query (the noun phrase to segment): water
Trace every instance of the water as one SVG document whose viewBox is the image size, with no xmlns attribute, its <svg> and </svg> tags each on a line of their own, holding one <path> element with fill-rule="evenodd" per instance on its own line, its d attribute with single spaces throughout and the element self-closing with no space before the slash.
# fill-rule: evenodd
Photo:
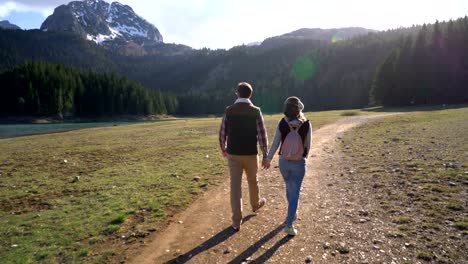
<svg viewBox="0 0 468 264">
<path fill-rule="evenodd" d="M 47 133 L 68 131 L 86 128 L 101 127 L 107 127 L 117 125 L 127 125 L 139 123 L 143 123 L 145 121 L 135 121 L 131 122 L 94 122 L 72 123 L 62 123 L 40 124 L 0 124 L 0 138 L 5 138 L 36 134 L 42 134 Z"/>
</svg>

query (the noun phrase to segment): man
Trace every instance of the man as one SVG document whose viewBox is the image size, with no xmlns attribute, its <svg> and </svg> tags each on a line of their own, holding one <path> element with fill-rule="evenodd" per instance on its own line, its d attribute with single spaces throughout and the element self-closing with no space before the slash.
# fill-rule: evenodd
<svg viewBox="0 0 468 264">
<path fill-rule="evenodd" d="M 257 143 L 259 143 L 263 156 L 262 167 L 267 168 L 269 163 L 266 161 L 267 153 L 268 141 L 263 118 L 260 108 L 254 106 L 250 100 L 253 90 L 251 84 L 244 82 L 238 84 L 236 94 L 238 98 L 233 105 L 227 107 L 222 122 L 219 134 L 219 141 L 223 156 L 227 158 L 230 172 L 230 186 L 231 190 L 230 195 L 232 214 L 232 227 L 235 231 L 239 230 L 242 223 L 242 192 L 241 187 L 243 170 L 245 171 L 249 187 L 249 192 L 250 202 L 253 212 L 256 212 L 267 203 L 265 198 L 259 199 L 259 190 L 257 178 L 258 162 L 258 158 Z"/>
</svg>

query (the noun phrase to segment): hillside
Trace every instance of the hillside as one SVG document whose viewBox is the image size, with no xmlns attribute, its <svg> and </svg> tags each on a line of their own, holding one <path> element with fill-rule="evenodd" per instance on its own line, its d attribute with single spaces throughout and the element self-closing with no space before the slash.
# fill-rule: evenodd
<svg viewBox="0 0 468 264">
<path fill-rule="evenodd" d="M 364 36 L 370 33 L 376 33 L 379 31 L 357 27 L 349 27 L 347 28 L 335 28 L 331 29 L 311 28 L 302 28 L 292 32 L 287 33 L 282 35 L 269 38 L 265 39 L 261 44 L 265 47 L 274 47 L 283 45 L 299 40 L 318 40 L 326 42 L 336 43 L 340 41 L 344 41 L 360 36 Z"/>
<path fill-rule="evenodd" d="M 87 39 L 75 32 L 55 31 L 18 31 L 0 30 L 0 71 L 10 69 L 29 60 L 43 60 L 95 71 L 123 75 L 152 89 L 174 93 L 180 103 L 176 113 L 183 115 L 220 114 L 234 99 L 233 88 L 240 81 L 250 81 L 255 89 L 253 101 L 268 113 L 281 111 L 282 100 L 293 94 L 302 98 L 308 110 L 358 108 L 377 103 L 396 105 L 443 103 L 462 103 L 468 100 L 467 92 L 463 85 L 468 78 L 466 62 L 468 46 L 461 44 L 467 41 L 468 17 L 453 21 L 378 32 L 360 28 L 350 28 L 325 30 L 317 29 L 303 29 L 265 40 L 261 45 L 238 46 L 228 50 L 192 49 L 183 45 L 159 43 L 147 46 L 143 52 L 140 45 L 129 40 L 124 51 L 116 50 Z M 414 74 L 406 69 L 415 69 L 418 73 Z M 451 91 L 449 96 L 443 91 L 447 88 Z M 438 65 L 446 65 L 440 71 Z"/>
<path fill-rule="evenodd" d="M 231 103 L 233 95 L 225 93 L 241 80 L 252 82 L 256 90 L 255 100 L 269 112 L 278 111 L 279 102 L 290 92 L 303 96 L 311 109 L 323 109 L 353 107 L 360 107 L 367 104 L 369 87 L 376 67 L 388 55 L 388 49 L 396 46 L 396 38 L 392 36 L 386 41 L 383 33 L 364 36 L 353 41 L 336 44 L 317 40 L 294 40 L 287 44 L 272 48 L 263 45 L 250 47 L 246 46 L 235 47 L 229 50 L 192 50 L 182 54 L 162 53 L 144 56 L 127 56 L 113 52 L 71 33 L 30 31 L 18 32 L 0 31 L 0 69 L 6 70 L 31 59 L 55 62 L 86 69 L 90 68 L 99 72 L 115 72 L 126 76 L 151 88 L 175 92 L 183 103 L 180 114 L 197 114 L 220 113 L 225 105 Z M 313 63 L 314 71 L 294 77 L 291 73 L 296 64 L 296 70 L 300 70 L 302 63 Z M 340 94 L 344 88 L 354 96 L 340 99 L 333 96 Z M 352 46 L 361 43 L 366 47 L 353 50 Z M 345 64 L 341 63 L 343 56 L 347 56 L 351 59 Z M 369 53 L 369 49 L 373 50 L 375 56 L 361 56 Z M 217 99 L 213 104 L 212 97 Z M 33 47 L 29 43 L 37 43 Z M 337 76 L 343 72 L 347 74 Z"/>
</svg>

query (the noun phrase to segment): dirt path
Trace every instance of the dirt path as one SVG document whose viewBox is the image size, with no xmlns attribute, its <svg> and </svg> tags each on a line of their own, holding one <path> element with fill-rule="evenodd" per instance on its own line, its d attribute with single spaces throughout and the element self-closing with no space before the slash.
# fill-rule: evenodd
<svg viewBox="0 0 468 264">
<path fill-rule="evenodd" d="M 176 216 L 176 220 L 163 232 L 154 236 L 150 242 L 144 245 L 138 253 L 130 258 L 132 263 L 262 263 L 267 261 L 271 263 L 303 263 L 309 257 L 313 263 L 370 263 L 376 260 L 388 262 L 397 261 L 380 248 L 371 245 L 380 239 L 376 235 L 380 234 L 378 221 L 373 221 L 361 204 L 357 203 L 353 195 L 360 195 L 345 189 L 349 179 L 343 176 L 343 171 L 350 170 L 346 164 L 341 164 L 340 153 L 335 149 L 342 134 L 349 129 L 371 119 L 376 116 L 359 116 L 341 119 L 314 132 L 312 154 L 308 164 L 308 171 L 304 181 L 299 212 L 299 218 L 296 224 L 299 234 L 293 238 L 286 236 L 282 230 L 286 212 L 286 203 L 284 185 L 275 159 L 270 170 L 259 172 L 259 181 L 262 194 L 269 201 L 257 216 L 253 216 L 247 203 L 248 198 L 247 183 L 243 181 L 244 205 L 244 223 L 240 232 L 235 233 L 230 230 L 229 181 L 208 192 L 185 211 Z"/>
</svg>

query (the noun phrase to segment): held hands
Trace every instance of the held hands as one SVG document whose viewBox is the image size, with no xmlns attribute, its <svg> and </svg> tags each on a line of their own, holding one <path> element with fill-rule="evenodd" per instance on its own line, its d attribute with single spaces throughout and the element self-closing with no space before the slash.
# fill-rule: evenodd
<svg viewBox="0 0 468 264">
<path fill-rule="evenodd" d="M 269 169 L 271 165 L 271 161 L 264 159 L 262 161 L 262 165 L 263 169 Z M 227 152 L 225 150 L 221 152 L 223 153 L 222 154 L 224 158 L 227 158 L 228 156 Z"/>
<path fill-rule="evenodd" d="M 271 165 L 271 161 L 264 159 L 262 161 L 262 165 L 263 169 L 269 169 Z"/>
</svg>

